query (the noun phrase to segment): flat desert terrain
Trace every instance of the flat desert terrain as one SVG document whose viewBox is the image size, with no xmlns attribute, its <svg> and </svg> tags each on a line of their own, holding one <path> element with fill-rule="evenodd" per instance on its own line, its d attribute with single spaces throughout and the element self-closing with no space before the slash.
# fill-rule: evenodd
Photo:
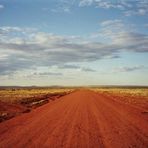
<svg viewBox="0 0 148 148">
<path fill-rule="evenodd" d="M 148 148 L 148 100 L 147 96 L 142 96 L 141 98 L 137 95 L 131 95 L 127 93 L 124 96 L 121 91 L 121 93 L 115 93 L 112 91 L 105 91 L 93 89 L 79 89 L 59 98 L 45 104 L 37 108 L 32 110 L 31 112 L 25 113 L 0 123 L 0 148 L 25 148 L 23 147 L 30 148 L 45 148 L 49 147 L 54 148 Z"/>
</svg>

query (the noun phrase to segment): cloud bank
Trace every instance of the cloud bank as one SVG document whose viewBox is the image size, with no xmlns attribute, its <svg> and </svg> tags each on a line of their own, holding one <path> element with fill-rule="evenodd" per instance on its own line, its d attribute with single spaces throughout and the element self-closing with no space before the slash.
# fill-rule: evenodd
<svg viewBox="0 0 148 148">
<path fill-rule="evenodd" d="M 136 66 L 132 66 L 128 67 L 130 66 L 119 67 L 114 69 L 113 71 L 116 72 L 133 72 L 134 71 L 147 69 L 147 67 L 143 65 L 138 65 Z"/>
<path fill-rule="evenodd" d="M 42 32 L 35 29 L 28 28 L 10 27 L 0 27 L 0 75 L 5 75 L 26 69 L 30 69 L 42 66 L 59 66 L 59 68 L 71 68 L 80 69 L 83 71 L 96 71 L 86 67 L 81 68 L 75 65 L 78 63 L 89 62 L 107 58 L 119 58 L 122 51 L 131 52 L 135 52 L 139 53 L 144 52 L 148 53 L 148 35 L 132 32 L 127 31 L 124 25 L 121 20 L 108 20 L 100 23 L 101 29 L 97 34 L 103 37 L 109 41 L 105 42 L 100 42 L 100 40 L 96 38 L 95 40 L 86 39 L 86 40 L 72 36 L 63 36 Z M 70 63 L 76 63 L 74 64 Z"/>
<path fill-rule="evenodd" d="M 106 0 L 80 0 L 79 5 L 80 7 L 91 6 L 93 5 L 98 8 L 109 9 L 116 9 L 121 10 L 124 14 L 125 16 L 138 15 L 148 15 L 148 1 L 146 0 L 120 0 L 116 1 Z"/>
</svg>

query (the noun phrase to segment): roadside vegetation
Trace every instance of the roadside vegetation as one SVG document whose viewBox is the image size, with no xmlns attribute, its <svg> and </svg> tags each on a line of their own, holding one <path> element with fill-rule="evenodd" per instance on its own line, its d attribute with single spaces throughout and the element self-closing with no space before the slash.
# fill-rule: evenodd
<svg viewBox="0 0 148 148">
<path fill-rule="evenodd" d="M 147 110 L 148 108 L 148 87 L 141 88 L 139 87 L 134 88 L 136 87 L 126 87 L 120 88 L 122 87 L 117 88 L 111 87 L 109 88 L 91 88 L 91 90 L 92 90 L 99 93 L 100 94 L 105 95 L 103 96 L 107 96 L 111 98 L 112 98 L 112 100 L 120 101 L 121 103 L 121 101 L 126 104 L 130 104 L 135 105 L 139 107 L 144 108 Z"/>
<path fill-rule="evenodd" d="M 4 121 L 11 118 L 21 114 L 30 112 L 31 110 L 47 103 L 51 101 L 53 101 L 65 95 L 66 95 L 74 90 L 74 88 L 45 88 L 47 87 L 39 88 L 33 88 L 27 87 L 29 88 L 0 88 L 0 122 Z"/>
</svg>

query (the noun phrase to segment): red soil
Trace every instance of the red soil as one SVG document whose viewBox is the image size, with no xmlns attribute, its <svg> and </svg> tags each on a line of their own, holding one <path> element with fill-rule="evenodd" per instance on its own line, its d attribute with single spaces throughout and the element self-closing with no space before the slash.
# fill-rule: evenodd
<svg viewBox="0 0 148 148">
<path fill-rule="evenodd" d="M 29 112 L 29 110 L 25 107 L 19 104 L 14 104 L 0 101 L 0 122 L 4 121 L 5 120 L 9 119 L 18 115 L 22 113 Z"/>
<path fill-rule="evenodd" d="M 81 90 L 72 93 L 59 99 L 38 108 L 29 113 L 21 115 L 1 123 L 0 124 L 0 147 L 3 148 L 17 147 L 22 148 L 27 147 L 43 147 L 41 148 L 47 147 L 58 148 L 62 147 L 67 148 L 101 148 L 105 147 L 110 148 L 148 148 L 148 114 L 147 110 L 137 107 L 133 105 L 127 104 L 121 101 L 114 100 L 110 97 L 97 93 L 87 90 Z"/>
</svg>

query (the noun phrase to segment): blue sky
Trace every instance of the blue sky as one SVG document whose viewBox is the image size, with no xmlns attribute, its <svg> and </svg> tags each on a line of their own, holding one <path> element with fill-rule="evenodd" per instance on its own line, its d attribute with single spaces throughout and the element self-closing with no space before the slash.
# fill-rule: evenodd
<svg viewBox="0 0 148 148">
<path fill-rule="evenodd" d="M 0 0 L 0 85 L 148 85 L 148 19 L 148 0 L 30 0 Z"/>
</svg>

